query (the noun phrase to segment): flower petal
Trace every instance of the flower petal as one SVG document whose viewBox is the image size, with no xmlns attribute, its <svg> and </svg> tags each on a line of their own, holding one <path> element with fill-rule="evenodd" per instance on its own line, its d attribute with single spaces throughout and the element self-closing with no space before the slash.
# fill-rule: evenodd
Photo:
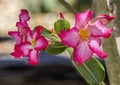
<svg viewBox="0 0 120 85">
<path fill-rule="evenodd" d="M 77 30 L 79 30 L 84 27 L 85 27 L 85 26 L 89 21 L 92 17 L 93 14 L 94 13 L 89 10 L 88 10 L 85 12 L 76 14 L 75 19 L 75 26 Z"/>
<path fill-rule="evenodd" d="M 33 39 L 37 40 L 38 38 L 39 40 L 40 34 L 43 30 L 44 28 L 41 26 L 39 26 L 34 30 L 33 35 Z"/>
<path fill-rule="evenodd" d="M 84 62 L 88 60 L 92 57 L 93 53 L 89 48 L 90 47 L 86 44 L 88 43 L 82 42 L 78 44 L 74 49 L 73 56 L 73 60 L 79 63 L 78 64 L 78 65 L 82 65 Z"/>
<path fill-rule="evenodd" d="M 97 42 L 100 47 L 102 43 L 100 37 L 91 37 L 89 41 L 94 40 Z"/>
<path fill-rule="evenodd" d="M 32 65 L 37 65 L 38 63 L 38 51 L 34 49 L 30 51 L 29 60 L 28 58 L 28 63 Z"/>
<path fill-rule="evenodd" d="M 39 38 L 40 36 L 40 29 L 38 28 L 36 28 L 33 33 L 33 37 L 35 40 Z"/>
<path fill-rule="evenodd" d="M 16 27 L 19 29 L 28 27 L 28 26 L 27 22 L 16 22 Z"/>
<path fill-rule="evenodd" d="M 21 43 L 22 39 L 19 32 L 17 31 L 11 31 L 7 33 L 16 39 L 16 45 Z"/>
<path fill-rule="evenodd" d="M 40 50 L 44 50 L 48 45 L 48 41 L 42 36 L 41 35 L 37 41 L 36 40 L 36 45 L 35 49 Z"/>
<path fill-rule="evenodd" d="M 24 42 L 26 43 L 22 43 L 18 45 L 17 45 L 15 50 L 19 50 L 19 53 L 20 51 L 23 55 L 24 56 L 28 56 L 29 54 L 29 50 L 31 49 L 30 44 L 29 42 Z"/>
<path fill-rule="evenodd" d="M 98 20 L 100 20 L 104 25 L 108 24 L 111 20 L 115 18 L 113 15 L 109 15 L 111 16 L 104 14 L 100 14 L 100 15 L 90 20 L 91 23 L 93 23 L 97 21 Z"/>
<path fill-rule="evenodd" d="M 30 40 L 34 37 L 33 36 L 32 34 L 33 34 L 31 30 L 29 31 L 27 31 L 27 36 L 26 34 L 27 40 L 25 41 L 30 42 L 32 41 Z"/>
<path fill-rule="evenodd" d="M 92 27 L 91 28 L 91 32 L 93 36 L 100 36 L 106 38 L 110 37 L 111 33 L 113 30 L 114 29 L 105 27 L 104 23 L 103 25 L 101 21 L 96 21 Z M 97 33 L 98 33 L 98 34 L 97 35 Z"/>
<path fill-rule="evenodd" d="M 15 38 L 16 37 L 20 34 L 19 33 L 18 31 L 9 31 L 8 34 Z"/>
<path fill-rule="evenodd" d="M 63 44 L 73 47 L 77 45 L 80 39 L 78 35 L 78 33 L 75 28 L 71 28 L 73 29 L 70 29 L 66 31 L 61 31 L 59 35 L 59 36 L 61 39 Z"/>
<path fill-rule="evenodd" d="M 108 55 L 104 52 L 102 50 L 99 46 L 98 42 L 94 40 L 90 40 L 88 43 L 90 49 L 94 52 L 102 59 L 106 58 L 107 56 Z"/>
<path fill-rule="evenodd" d="M 103 35 L 103 34 L 100 29 L 97 29 L 99 28 L 95 26 L 97 25 L 88 25 L 88 27 L 92 36 L 95 37 L 102 37 Z"/>
<path fill-rule="evenodd" d="M 15 57 L 13 58 L 19 58 L 17 59 L 21 58 L 22 54 L 22 53 L 18 51 L 15 51 L 10 54 L 13 56 Z"/>
<path fill-rule="evenodd" d="M 28 11 L 24 9 L 21 9 L 21 12 L 19 16 L 19 20 L 22 22 L 25 22 L 29 20 L 30 19 Z"/>
</svg>

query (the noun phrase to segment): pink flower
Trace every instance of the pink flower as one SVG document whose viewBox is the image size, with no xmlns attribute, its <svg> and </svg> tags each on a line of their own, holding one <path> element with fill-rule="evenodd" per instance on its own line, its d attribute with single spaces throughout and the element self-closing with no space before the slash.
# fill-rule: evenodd
<svg viewBox="0 0 120 85">
<path fill-rule="evenodd" d="M 82 65 L 85 61 L 89 60 L 93 55 L 93 53 L 96 53 L 99 57 L 99 58 L 103 59 L 108 56 L 107 55 L 107 54 L 101 50 L 103 49 L 100 48 L 101 44 L 101 39 L 100 39 L 101 37 L 106 38 L 108 38 L 110 36 L 113 29 L 111 28 L 108 29 L 105 25 L 107 23 L 111 20 L 111 16 L 103 15 L 102 16 L 100 15 L 97 17 L 92 19 L 93 12 L 92 12 L 89 10 L 88 10 L 85 12 L 76 14 L 75 19 L 75 26 L 73 28 L 66 31 L 61 31 L 59 35 L 59 36 L 61 39 L 62 44 L 72 47 L 74 49 L 73 54 L 73 60 L 76 62 L 78 62 L 78 65 Z"/>
<path fill-rule="evenodd" d="M 31 31 L 27 32 L 27 38 L 26 42 L 20 43 L 22 44 L 17 45 L 15 50 L 19 51 L 23 56 L 27 56 L 29 60 L 29 64 L 35 65 L 38 64 L 38 52 L 42 50 L 45 50 L 46 46 L 47 48 L 48 42 L 44 37 L 40 35 L 41 30 L 40 29 L 44 27 L 39 26 L 41 27 L 36 28 L 33 32 Z"/>
<path fill-rule="evenodd" d="M 30 18 L 27 10 L 23 9 L 22 9 L 20 14 L 19 15 L 19 20 L 16 24 L 16 25 L 18 29 L 17 31 L 9 31 L 11 32 L 7 33 L 16 39 L 16 46 L 18 44 L 26 41 L 26 35 L 27 31 L 30 31 L 30 27 L 29 29 L 27 21 L 31 19 Z"/>
<path fill-rule="evenodd" d="M 27 57 L 28 57 L 29 64 L 35 65 L 38 64 L 38 52 L 45 49 L 47 47 L 48 43 L 48 41 L 42 36 L 39 34 L 43 31 L 43 27 L 41 26 L 38 27 L 32 32 L 28 26 L 27 22 L 30 18 L 28 13 L 27 10 L 23 10 L 25 9 L 21 10 L 21 12 L 19 16 L 19 20 L 16 24 L 16 25 L 18 29 L 17 31 L 9 31 L 11 32 L 7 33 L 16 39 L 15 47 L 14 48 L 14 52 L 13 52 L 10 54 L 16 58 Z"/>
</svg>

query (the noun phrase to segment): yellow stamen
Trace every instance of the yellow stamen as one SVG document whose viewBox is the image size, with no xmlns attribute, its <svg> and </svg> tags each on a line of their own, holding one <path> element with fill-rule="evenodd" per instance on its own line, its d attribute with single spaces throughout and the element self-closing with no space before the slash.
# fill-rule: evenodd
<svg viewBox="0 0 120 85">
<path fill-rule="evenodd" d="M 34 48 L 35 48 L 36 44 L 36 41 L 33 39 L 31 39 L 31 47 Z"/>
<path fill-rule="evenodd" d="M 49 30 L 54 34 L 56 34 L 56 32 L 53 28 L 52 30 Z"/>
<path fill-rule="evenodd" d="M 79 31 L 79 36 L 82 41 L 85 41 L 89 39 L 90 37 L 90 33 L 88 29 L 86 28 L 84 28 Z"/>
</svg>

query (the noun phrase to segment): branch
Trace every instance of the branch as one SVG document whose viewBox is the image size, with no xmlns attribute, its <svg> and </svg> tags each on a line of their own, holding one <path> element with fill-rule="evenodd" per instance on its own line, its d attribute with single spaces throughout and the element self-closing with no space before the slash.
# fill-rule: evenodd
<svg viewBox="0 0 120 85">
<path fill-rule="evenodd" d="M 64 0 L 58 0 L 61 4 L 67 8 L 68 10 L 74 14 L 78 13 L 76 12 L 78 11 Z"/>
</svg>

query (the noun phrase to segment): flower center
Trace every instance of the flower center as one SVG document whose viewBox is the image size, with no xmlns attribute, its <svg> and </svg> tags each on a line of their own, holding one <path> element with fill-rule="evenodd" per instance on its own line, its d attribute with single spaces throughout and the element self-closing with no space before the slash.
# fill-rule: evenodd
<svg viewBox="0 0 120 85">
<path fill-rule="evenodd" d="M 31 39 L 31 44 L 32 48 L 35 48 L 36 44 L 36 41 L 33 39 Z"/>
<path fill-rule="evenodd" d="M 82 41 L 85 41 L 89 39 L 90 37 L 90 33 L 88 29 L 86 28 L 84 28 L 79 31 L 79 36 Z"/>
</svg>

